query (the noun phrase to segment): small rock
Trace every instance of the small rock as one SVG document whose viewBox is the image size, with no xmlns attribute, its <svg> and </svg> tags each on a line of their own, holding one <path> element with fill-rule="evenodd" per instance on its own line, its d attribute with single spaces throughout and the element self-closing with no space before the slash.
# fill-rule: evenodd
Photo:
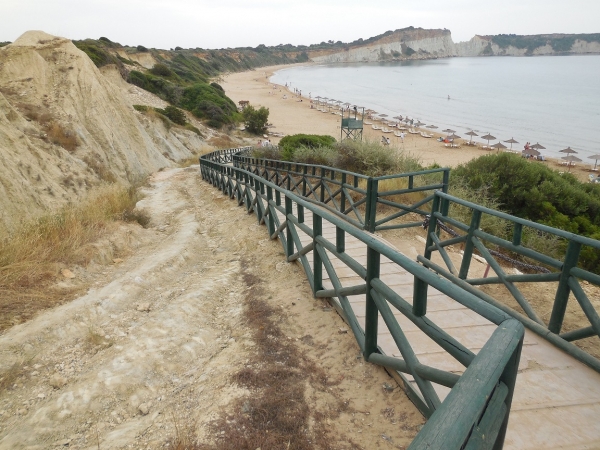
<svg viewBox="0 0 600 450">
<path fill-rule="evenodd" d="M 40 399 L 45 399 L 46 397 L 46 395 L 42 393 L 41 393 L 36 396 Z"/>
<path fill-rule="evenodd" d="M 383 384 L 383 389 L 387 392 L 392 392 L 394 389 L 394 387 L 388 383 L 387 382 Z"/>
<path fill-rule="evenodd" d="M 65 446 L 69 446 L 71 441 L 71 439 L 65 439 L 60 441 L 59 440 L 58 445 Z"/>
<path fill-rule="evenodd" d="M 142 312 L 149 312 L 150 310 L 150 303 L 146 302 L 147 303 L 139 303 L 137 306 L 137 311 Z"/>
<path fill-rule="evenodd" d="M 340 328 L 338 331 L 339 334 L 346 334 L 348 330 L 344 328 Z"/>
<path fill-rule="evenodd" d="M 139 405 L 138 409 L 142 415 L 146 415 L 149 413 L 150 409 L 150 404 L 148 403 L 143 403 Z"/>
<path fill-rule="evenodd" d="M 113 262 L 114 264 L 118 264 L 124 261 L 123 260 L 122 258 L 113 258 Z"/>
<path fill-rule="evenodd" d="M 61 273 L 65 278 L 70 279 L 75 278 L 75 275 L 71 270 L 67 269 L 63 269 L 62 268 Z"/>
<path fill-rule="evenodd" d="M 26 415 L 27 413 L 27 409 L 23 408 L 21 410 L 20 408 L 17 412 L 18 415 Z"/>
<path fill-rule="evenodd" d="M 67 384 L 67 379 L 63 376 L 58 373 L 56 373 L 50 378 L 49 382 L 50 386 L 51 386 L 56 389 L 59 389 Z"/>
</svg>

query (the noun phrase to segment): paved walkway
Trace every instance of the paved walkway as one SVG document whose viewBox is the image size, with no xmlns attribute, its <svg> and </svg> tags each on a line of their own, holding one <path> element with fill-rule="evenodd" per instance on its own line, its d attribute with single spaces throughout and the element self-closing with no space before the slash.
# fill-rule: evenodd
<svg viewBox="0 0 600 450">
<path fill-rule="evenodd" d="M 505 449 L 600 449 L 600 374 L 594 371 L 555 347 L 534 333 L 526 330 L 524 343 L 505 445 Z M 435 289 L 429 288 L 427 316 L 464 345 L 476 353 L 490 337 L 496 326 Z M 396 317 L 405 332 L 421 362 L 445 370 L 460 373 L 465 369 L 398 311 Z M 409 302 L 412 297 L 413 287 L 413 277 L 397 265 L 382 256 L 381 279 Z M 336 258 L 329 254 L 343 286 L 361 285 L 362 280 Z M 346 233 L 346 253 L 366 266 L 366 245 Z M 380 319 L 378 342 L 386 355 L 401 356 L 382 319 Z M 359 321 L 364 328 L 365 295 L 350 297 L 350 301 Z M 324 220 L 323 225 L 323 236 L 335 244 L 335 227 Z M 448 389 L 439 385 L 436 389 L 442 400 L 447 395 Z M 329 289 L 333 288 L 324 269 L 324 288 Z M 312 228 L 312 214 L 307 211 L 305 223 Z M 304 245 L 312 240 L 298 230 Z"/>
</svg>

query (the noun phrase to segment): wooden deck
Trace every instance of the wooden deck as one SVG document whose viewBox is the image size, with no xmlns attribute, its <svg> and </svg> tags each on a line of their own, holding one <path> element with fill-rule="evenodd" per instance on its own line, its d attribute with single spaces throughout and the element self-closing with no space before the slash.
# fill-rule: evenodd
<svg viewBox="0 0 600 450">
<path fill-rule="evenodd" d="M 589 368 L 530 331 L 526 330 L 524 343 L 505 445 L 504 449 L 600 449 L 600 374 Z M 428 317 L 476 354 L 493 332 L 495 325 L 436 290 L 429 287 L 428 298 Z M 421 362 L 445 370 L 461 373 L 465 368 L 397 311 L 396 317 Z M 413 277 L 397 265 L 382 256 L 381 279 L 408 301 L 412 299 Z M 364 282 L 334 256 L 329 254 L 343 286 L 353 286 Z M 367 249 L 364 244 L 346 233 L 346 253 L 365 266 Z M 383 321 L 380 319 L 378 343 L 386 355 L 400 356 L 396 346 Z M 350 297 L 353 309 L 364 330 L 365 294 Z M 324 220 L 323 236 L 335 243 L 335 227 Z M 448 389 L 439 385 L 436 389 L 442 400 L 447 395 Z M 324 288 L 329 289 L 333 287 L 324 271 Z M 305 223 L 312 228 L 312 214 L 307 211 Z M 298 230 L 304 245 L 312 240 Z"/>
</svg>

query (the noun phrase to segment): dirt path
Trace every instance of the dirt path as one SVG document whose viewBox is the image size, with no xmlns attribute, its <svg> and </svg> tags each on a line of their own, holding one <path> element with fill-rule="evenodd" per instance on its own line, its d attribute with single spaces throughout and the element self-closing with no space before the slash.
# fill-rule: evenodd
<svg viewBox="0 0 600 450">
<path fill-rule="evenodd" d="M 141 205 L 153 218 L 150 228 L 122 227 L 120 240 L 128 240 L 132 255 L 96 274 L 97 281 L 87 294 L 0 335 L 0 378 L 5 386 L 0 392 L 0 449 L 75 448 L 87 449 L 162 448 L 197 439 L 199 448 L 287 448 L 308 448 L 406 448 L 424 421 L 400 389 L 382 369 L 365 363 L 343 321 L 320 300 L 314 299 L 299 267 L 284 262 L 280 243 L 269 241 L 263 228 L 232 201 L 201 180 L 196 168 L 166 170 L 154 175 Z"/>
</svg>

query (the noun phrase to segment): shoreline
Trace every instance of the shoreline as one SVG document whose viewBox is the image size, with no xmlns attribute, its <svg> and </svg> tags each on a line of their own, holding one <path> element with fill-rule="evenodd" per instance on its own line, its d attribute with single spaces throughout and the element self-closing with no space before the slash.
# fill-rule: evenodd
<svg viewBox="0 0 600 450">
<path fill-rule="evenodd" d="M 269 109 L 269 123 L 274 125 L 269 128 L 270 132 L 286 135 L 302 133 L 309 134 L 328 134 L 340 140 L 340 116 L 311 109 L 311 101 L 305 93 L 300 97 L 284 86 L 277 85 L 269 81 L 274 72 L 291 67 L 307 65 L 307 63 L 270 66 L 249 71 L 222 75 L 221 85 L 227 94 L 236 104 L 243 99 L 255 107 L 263 106 Z M 436 163 L 443 167 L 454 167 L 491 152 L 474 146 L 469 146 L 462 144 L 469 139 L 459 139 L 460 148 L 448 148 L 436 140 L 446 134 L 425 128 L 421 130 L 433 135 L 430 139 L 417 134 L 406 133 L 403 144 L 393 133 L 383 133 L 379 130 L 373 130 L 370 125 L 363 128 L 363 139 L 380 141 L 382 136 L 390 137 L 390 149 L 417 157 L 425 167 Z M 590 171 L 579 164 L 569 170 L 581 181 L 587 182 Z M 549 165 L 554 170 L 566 172 L 567 168 L 561 165 L 558 159 L 548 158 L 545 162 L 534 160 L 530 162 Z M 277 144 L 281 137 L 276 135 L 267 136 L 273 144 Z"/>
</svg>

